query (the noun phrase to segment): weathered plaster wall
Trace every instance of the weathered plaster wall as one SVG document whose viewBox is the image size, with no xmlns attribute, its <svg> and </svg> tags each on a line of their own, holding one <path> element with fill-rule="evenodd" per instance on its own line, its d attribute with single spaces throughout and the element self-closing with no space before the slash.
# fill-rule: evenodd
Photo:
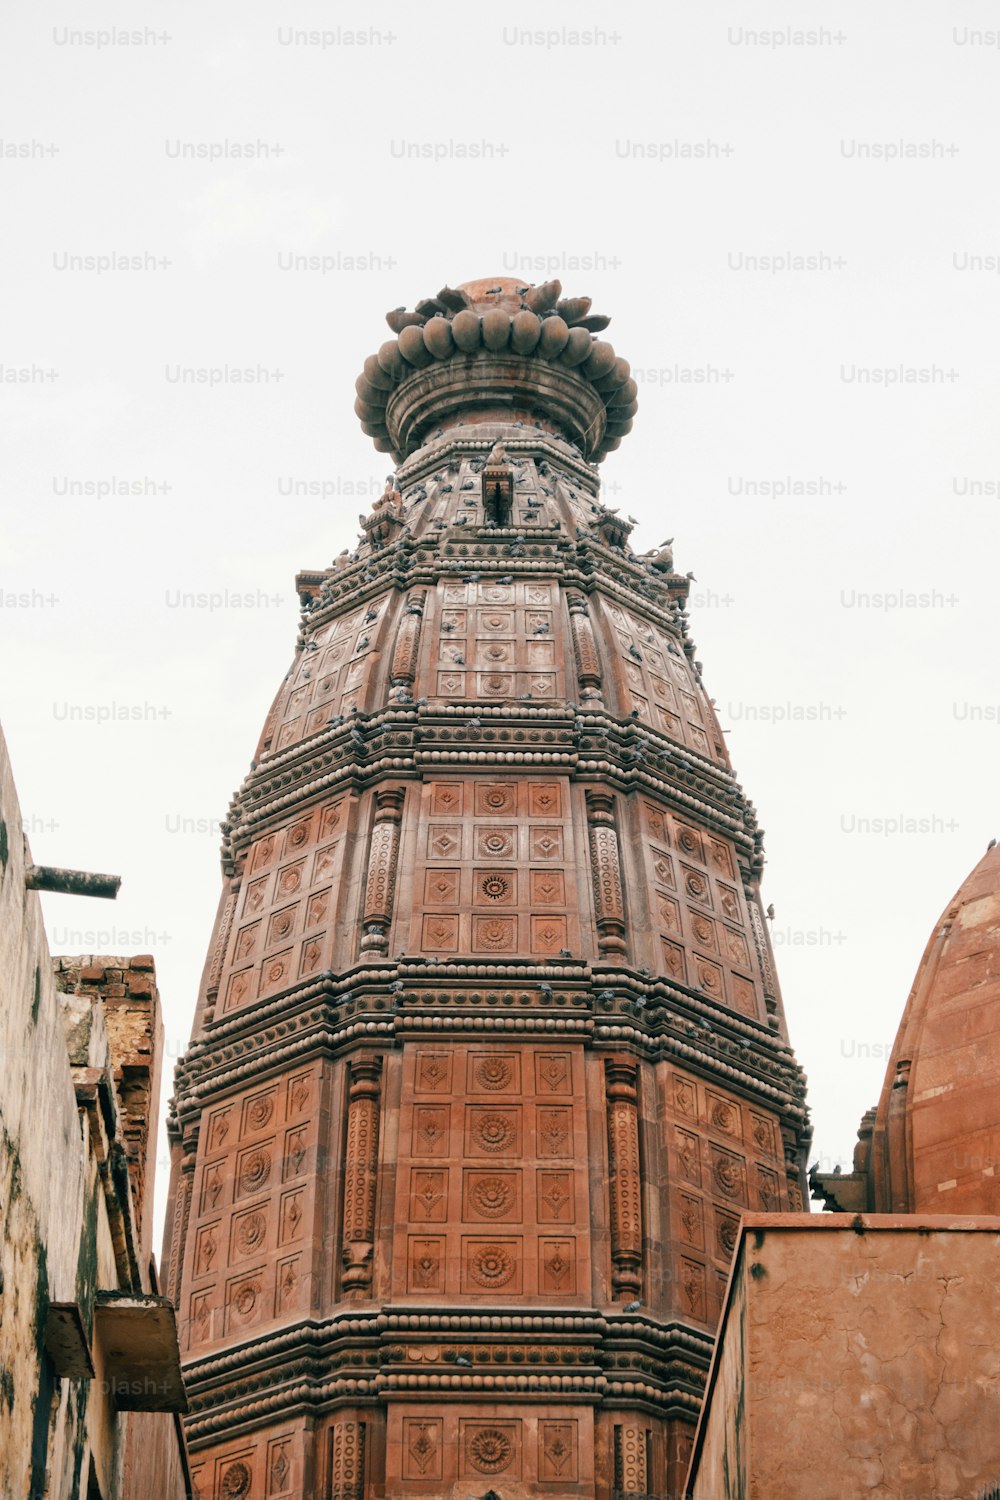
<svg viewBox="0 0 1000 1500">
<path fill-rule="evenodd" d="M 742 1274 L 734 1283 L 727 1320 L 727 1337 L 721 1346 L 713 1368 L 709 1413 L 702 1441 L 699 1469 L 699 1500 L 706 1500 L 710 1496 L 715 1500 L 744 1500 L 746 1472 L 746 1375 L 747 1289 Z"/>
<path fill-rule="evenodd" d="M 839 1500 L 864 1494 L 878 1500 L 965 1500 L 1000 1483 L 1000 1285 L 997 1275 L 1000 1218 L 954 1219 L 943 1216 L 749 1216 L 745 1222 L 722 1329 L 716 1376 L 697 1441 L 688 1490 L 693 1500 L 746 1495 L 747 1500 L 781 1500 L 808 1495 L 811 1500 Z M 721 1482 L 721 1455 L 732 1453 L 731 1424 L 741 1378 L 745 1383 L 744 1406 L 746 1433 L 739 1474 Z"/>
<path fill-rule="evenodd" d="M 119 1275 L 106 1196 L 87 1110 L 79 1110 L 70 1064 L 111 1077 L 116 1063 L 99 997 L 58 993 L 45 936 L 39 898 L 25 887 L 27 854 L 9 760 L 0 735 L 0 1277 L 0 1494 L 7 1500 L 86 1500 L 91 1461 L 103 1500 L 130 1500 L 153 1495 L 164 1500 L 184 1500 L 184 1458 L 171 1414 L 120 1414 L 101 1378 L 101 1342 L 92 1338 L 96 1290 L 118 1290 Z M 96 1379 L 60 1379 L 44 1346 L 46 1317 L 52 1301 L 78 1303 L 94 1352 Z M 142 1050 L 124 1048 L 132 1085 L 141 1084 Z M 125 1121 L 110 1090 L 111 1134 L 126 1143 Z M 138 1160 L 148 1161 L 149 1132 L 132 1118 Z M 146 1090 L 155 1115 L 155 1087 Z M 126 1483 L 127 1458 L 134 1473 Z"/>
</svg>

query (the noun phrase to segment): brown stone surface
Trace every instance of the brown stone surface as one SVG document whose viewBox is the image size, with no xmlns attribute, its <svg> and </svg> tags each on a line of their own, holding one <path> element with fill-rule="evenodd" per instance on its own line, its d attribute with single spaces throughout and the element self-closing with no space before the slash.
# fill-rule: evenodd
<svg viewBox="0 0 1000 1500">
<path fill-rule="evenodd" d="M 424 435 L 363 524 L 359 549 L 329 569 L 299 575 L 304 607 L 296 654 L 225 824 L 224 886 L 189 1053 L 178 1069 L 172 1140 L 174 1179 L 165 1250 L 194 1408 L 188 1425 L 204 1496 L 265 1493 L 273 1449 L 284 1483 L 307 1497 L 499 1492 L 508 1496 L 675 1492 L 681 1479 L 741 1210 L 800 1207 L 805 1088 L 788 1043 L 757 891 L 763 858 L 753 812 L 735 780 L 685 625 L 686 579 L 628 549 L 629 523 L 600 504 L 598 480 L 552 402 L 547 373 L 577 367 L 532 365 L 539 418 L 475 405 L 503 351 L 487 349 L 447 363 L 464 405 L 460 418 Z M 455 338 L 503 331 L 487 305 L 490 282 L 451 321 Z M 557 320 L 558 289 L 535 298 Z"/>
<path fill-rule="evenodd" d="M 1000 847 L 996 845 L 985 854 L 952 899 L 935 928 L 923 956 L 900 1023 L 878 1105 L 862 1122 L 853 1174 L 814 1174 L 815 1190 L 834 1208 L 886 1212 L 1000 1214 Z"/>
<path fill-rule="evenodd" d="M 997 1407 L 1000 1361 L 996 1338 L 1000 1301 L 996 1270 L 1000 1218 L 965 1219 L 955 1216 L 749 1215 L 745 1216 L 686 1491 L 691 1500 L 738 1496 L 756 1500 L 808 1495 L 813 1500 L 838 1500 L 863 1494 L 883 1500 L 922 1496 L 951 1500 L 990 1492 L 1000 1476 Z"/>
</svg>

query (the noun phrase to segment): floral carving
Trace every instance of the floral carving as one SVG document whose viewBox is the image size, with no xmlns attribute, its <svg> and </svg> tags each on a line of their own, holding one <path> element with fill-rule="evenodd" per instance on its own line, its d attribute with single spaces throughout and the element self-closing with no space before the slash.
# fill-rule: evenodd
<svg viewBox="0 0 1000 1500">
<path fill-rule="evenodd" d="M 469 1456 L 474 1466 L 483 1473 L 499 1473 L 508 1467 L 513 1457 L 513 1446 L 509 1437 L 504 1431 L 498 1428 L 482 1428 L 474 1434 L 469 1443 Z"/>
<path fill-rule="evenodd" d="M 260 1190 L 269 1180 L 271 1172 L 271 1157 L 269 1152 L 258 1149 L 248 1153 L 243 1159 L 240 1170 L 239 1183 L 241 1190 L 247 1194 Z"/>
<path fill-rule="evenodd" d="M 470 1196 L 477 1212 L 484 1217 L 500 1217 L 508 1213 L 514 1204 L 515 1196 L 514 1186 L 509 1178 L 500 1176 L 486 1176 L 478 1179 L 473 1183 Z"/>
<path fill-rule="evenodd" d="M 263 1242 L 266 1236 L 267 1223 L 265 1215 L 260 1212 L 253 1212 L 240 1220 L 237 1232 L 237 1238 L 241 1249 L 248 1252 L 254 1249 Z"/>
<path fill-rule="evenodd" d="M 516 1269 L 516 1263 L 512 1254 L 503 1245 L 492 1244 L 479 1247 L 473 1252 L 469 1264 L 469 1271 L 472 1278 L 476 1283 L 484 1287 L 495 1288 L 506 1285 L 513 1277 Z"/>
<path fill-rule="evenodd" d="M 483 1088 L 491 1090 L 501 1090 L 506 1088 L 510 1085 L 512 1077 L 511 1065 L 507 1059 L 500 1057 L 484 1057 L 477 1063 L 475 1071 L 476 1082 Z"/>
<path fill-rule="evenodd" d="M 252 1100 L 248 1106 L 247 1115 L 247 1122 L 252 1129 L 261 1129 L 269 1123 L 273 1112 L 273 1101 L 270 1095 L 262 1095 Z"/>
<path fill-rule="evenodd" d="M 476 1117 L 473 1126 L 473 1135 L 478 1145 L 488 1152 L 501 1152 L 513 1144 L 516 1133 L 514 1123 L 510 1116 L 500 1113 L 491 1113 Z"/>
<path fill-rule="evenodd" d="M 229 1466 L 223 1474 L 220 1486 L 220 1494 L 223 1500 L 240 1500 L 249 1493 L 252 1480 L 251 1472 L 247 1464 L 238 1462 Z"/>
</svg>

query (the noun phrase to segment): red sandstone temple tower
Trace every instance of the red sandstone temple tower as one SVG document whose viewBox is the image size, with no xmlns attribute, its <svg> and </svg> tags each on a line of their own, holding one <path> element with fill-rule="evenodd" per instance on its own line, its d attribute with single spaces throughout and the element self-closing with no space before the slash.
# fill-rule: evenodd
<svg viewBox="0 0 1000 1500">
<path fill-rule="evenodd" d="M 636 1500 L 679 1491 L 741 1209 L 802 1208 L 805 1085 L 789 1046 L 758 895 L 763 852 L 755 817 L 735 778 L 687 636 L 686 583 L 667 548 L 636 557 L 626 521 L 600 503 L 597 465 L 630 428 L 637 390 L 585 299 L 501 279 L 449 289 L 388 320 L 395 336 L 366 361 L 356 406 L 365 430 L 398 465 L 353 554 L 297 580 L 304 609 L 296 654 L 224 827 L 224 888 L 189 1051 L 177 1071 L 166 1276 L 180 1309 L 194 1469 L 201 1500 L 471 1496 Z"/>
</svg>

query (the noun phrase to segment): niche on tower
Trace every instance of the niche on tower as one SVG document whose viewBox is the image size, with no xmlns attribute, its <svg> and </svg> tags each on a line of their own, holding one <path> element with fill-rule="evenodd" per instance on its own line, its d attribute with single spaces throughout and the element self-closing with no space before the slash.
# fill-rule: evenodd
<svg viewBox="0 0 1000 1500">
<path fill-rule="evenodd" d="M 485 525 L 489 527 L 509 527 L 512 522 L 514 475 L 502 442 L 498 441 L 492 448 L 481 476 L 483 509 Z"/>
</svg>

